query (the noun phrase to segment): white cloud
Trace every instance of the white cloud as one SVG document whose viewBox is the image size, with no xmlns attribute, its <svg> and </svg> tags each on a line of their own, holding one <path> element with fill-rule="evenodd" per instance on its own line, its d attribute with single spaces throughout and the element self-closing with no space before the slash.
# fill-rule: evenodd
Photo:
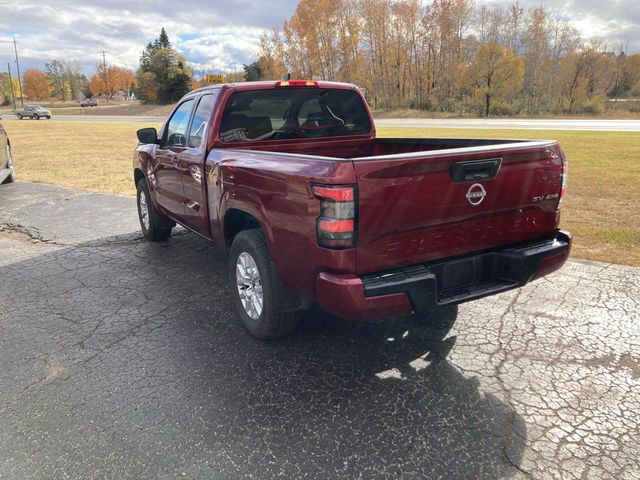
<svg viewBox="0 0 640 480">
<path fill-rule="evenodd" d="M 13 60 L 13 36 L 17 38 L 23 70 L 30 67 L 42 67 L 53 59 L 77 59 L 86 73 L 92 73 L 101 59 L 101 52 L 106 51 L 107 63 L 136 69 L 143 47 L 158 36 L 161 27 L 165 28 L 178 52 L 186 57 L 194 67 L 201 70 L 230 72 L 253 60 L 257 54 L 260 34 L 273 26 L 280 26 L 286 17 L 291 15 L 295 7 L 296 0 L 277 0 L 269 2 L 217 0 L 215 4 L 201 0 L 184 0 L 177 6 L 172 2 L 140 3 L 122 0 L 92 0 L 84 1 L 60 0 L 43 7 L 32 0 L 10 3 L 0 0 L 1 21 L 0 28 L 0 66 Z"/>
<path fill-rule="evenodd" d="M 131 68 L 137 68 L 140 55 L 146 43 L 156 38 L 163 25 L 176 49 L 187 58 L 195 70 L 230 72 L 253 60 L 258 50 L 260 34 L 274 27 L 281 27 L 284 20 L 293 14 L 298 0 L 272 0 L 268 2 L 252 0 L 183 0 L 178 3 L 162 1 L 150 2 L 137 2 L 129 0 L 57 0 L 44 6 L 33 0 L 22 0 L 15 2 L 0 0 L 0 69 L 4 70 L 7 63 L 13 61 L 13 37 L 18 38 L 22 69 L 33 67 L 41 68 L 53 59 L 76 59 L 86 73 L 92 73 L 101 58 L 101 52 L 106 50 L 108 63 Z M 524 9 L 542 5 L 570 19 L 585 40 L 600 38 L 613 50 L 623 44 L 631 53 L 640 52 L 640 3 L 636 0 L 616 0 L 605 2 L 598 0 L 519 0 Z M 485 3 L 509 4 L 512 0 L 476 0 L 478 5 Z"/>
<path fill-rule="evenodd" d="M 573 27 L 577 29 L 582 39 L 586 41 L 599 40 L 610 49 L 616 51 L 620 45 L 628 49 L 629 53 L 640 53 L 640 3 L 636 0 L 611 0 L 607 1 L 597 0 L 519 0 L 519 5 L 526 10 L 540 6 L 551 10 L 564 18 L 569 19 Z M 477 0 L 477 4 L 511 4 L 511 0 Z"/>
<path fill-rule="evenodd" d="M 242 63 L 246 63 L 257 56 L 258 52 L 259 39 L 264 29 L 247 27 L 243 29 L 243 35 L 238 35 L 237 29 L 230 27 L 224 27 L 210 33 L 186 40 L 178 40 L 173 43 L 186 57 L 194 70 L 218 71 L 227 72 L 242 68 Z"/>
</svg>

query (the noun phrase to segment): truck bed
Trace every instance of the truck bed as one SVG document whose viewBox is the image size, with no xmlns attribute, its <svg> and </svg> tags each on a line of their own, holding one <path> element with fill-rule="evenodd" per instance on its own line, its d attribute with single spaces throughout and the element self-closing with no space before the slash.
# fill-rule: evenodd
<svg viewBox="0 0 640 480">
<path fill-rule="evenodd" d="M 428 152 L 456 149 L 465 148 L 491 148 L 499 145 L 512 146 L 517 146 L 533 142 L 529 140 L 497 139 L 472 139 L 450 138 L 376 138 L 370 145 L 368 154 L 362 157 L 403 154 L 410 153 Z"/>
<path fill-rule="evenodd" d="M 359 139 L 323 139 L 317 142 L 281 141 L 272 141 L 256 142 L 241 146 L 234 146 L 227 149 L 232 149 L 309 155 L 331 159 L 361 160 L 369 157 L 415 153 L 413 154 L 460 149 L 490 149 L 497 146 L 514 147 L 526 144 L 548 144 L 554 142 L 510 139 L 472 139 L 450 138 L 387 138 Z"/>
<path fill-rule="evenodd" d="M 347 162 L 354 171 L 358 194 L 357 209 L 358 235 L 356 253 L 357 274 L 363 274 L 427 262 L 539 238 L 553 234 L 558 224 L 558 205 L 562 179 L 562 152 L 555 141 L 484 139 L 381 138 L 368 141 L 323 141 L 311 146 L 308 142 L 266 142 L 244 149 L 224 148 L 224 157 L 243 158 L 243 165 L 255 165 L 261 178 L 298 173 L 311 182 L 322 182 L 330 172 L 347 171 Z M 476 205 L 471 205 L 467 196 L 473 194 L 472 187 L 480 182 L 487 195 Z"/>
</svg>

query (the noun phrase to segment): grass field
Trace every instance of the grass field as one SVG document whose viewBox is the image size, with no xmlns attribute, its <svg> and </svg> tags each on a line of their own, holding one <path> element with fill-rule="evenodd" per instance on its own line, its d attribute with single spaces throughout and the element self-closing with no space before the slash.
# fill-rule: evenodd
<svg viewBox="0 0 640 480">
<path fill-rule="evenodd" d="M 562 227 L 571 231 L 575 236 L 574 257 L 640 266 L 640 133 L 550 131 L 435 129 L 387 127 L 379 129 L 379 137 L 422 137 L 519 138 L 555 139 L 560 142 L 569 159 L 569 188 L 562 215 Z M 5 120 L 4 124 L 12 141 L 18 179 L 126 195 L 134 195 L 131 169 L 133 148 L 136 144 L 135 131 L 145 125 L 139 123 L 24 121 Z"/>
</svg>

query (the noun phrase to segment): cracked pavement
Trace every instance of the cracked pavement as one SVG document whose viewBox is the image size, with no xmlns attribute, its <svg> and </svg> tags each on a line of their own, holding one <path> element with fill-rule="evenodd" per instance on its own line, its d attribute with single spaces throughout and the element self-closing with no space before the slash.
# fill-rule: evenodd
<svg viewBox="0 0 640 480">
<path fill-rule="evenodd" d="M 226 251 L 180 229 L 167 243 L 152 244 L 143 240 L 136 220 L 135 199 L 19 182 L 0 188 L 0 479 L 92 478 L 145 479 L 186 478 L 393 478 L 640 479 L 640 268 L 572 261 L 562 270 L 525 288 L 460 306 L 455 324 L 449 311 L 431 323 L 409 320 L 358 323 L 343 321 L 312 307 L 299 330 L 286 339 L 265 343 L 248 336 L 237 322 L 226 286 Z"/>
</svg>

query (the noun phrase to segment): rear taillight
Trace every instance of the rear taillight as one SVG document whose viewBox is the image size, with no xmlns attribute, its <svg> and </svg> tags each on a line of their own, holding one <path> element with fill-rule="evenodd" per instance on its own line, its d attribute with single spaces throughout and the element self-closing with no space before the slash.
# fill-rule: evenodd
<svg viewBox="0 0 640 480">
<path fill-rule="evenodd" d="M 568 165 L 567 160 L 563 158 L 562 167 L 562 176 L 561 185 L 560 202 L 561 202 L 566 193 L 567 184 L 568 170 Z"/>
<path fill-rule="evenodd" d="M 355 247 L 356 235 L 355 186 L 339 186 L 311 185 L 311 190 L 314 196 L 320 200 L 320 216 L 317 220 L 317 241 L 319 246 L 334 249 L 346 249 Z"/>
</svg>

